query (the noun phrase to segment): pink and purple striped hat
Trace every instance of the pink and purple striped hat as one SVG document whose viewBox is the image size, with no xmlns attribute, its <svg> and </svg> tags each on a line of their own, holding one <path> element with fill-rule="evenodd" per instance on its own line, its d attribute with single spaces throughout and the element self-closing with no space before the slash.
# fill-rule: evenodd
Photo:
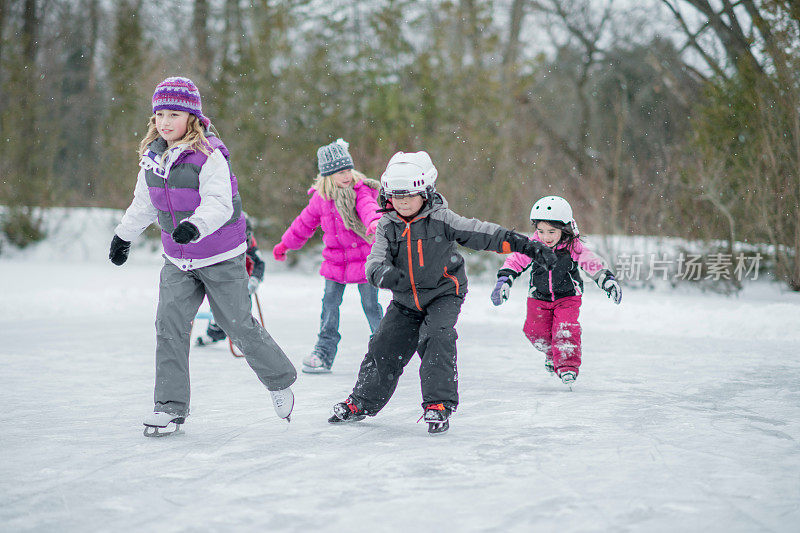
<svg viewBox="0 0 800 533">
<path fill-rule="evenodd" d="M 202 107 L 200 93 L 196 86 L 190 79 L 183 77 L 170 77 L 159 83 L 156 88 L 152 98 L 152 108 L 154 113 L 159 110 L 166 109 L 184 111 L 195 115 L 207 129 L 210 124 L 210 120 L 202 114 Z"/>
</svg>

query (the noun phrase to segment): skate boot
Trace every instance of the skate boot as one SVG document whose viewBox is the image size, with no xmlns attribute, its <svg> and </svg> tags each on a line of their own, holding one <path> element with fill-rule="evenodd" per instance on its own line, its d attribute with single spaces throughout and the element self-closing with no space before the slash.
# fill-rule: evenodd
<svg viewBox="0 0 800 533">
<path fill-rule="evenodd" d="M 576 380 L 577 375 L 575 371 L 567 370 L 569 371 L 564 371 L 559 374 L 559 376 L 563 383 L 571 387 Z"/>
<path fill-rule="evenodd" d="M 361 409 L 349 398 L 345 402 L 341 402 L 334 405 L 333 410 L 333 415 L 328 420 L 328 422 L 333 424 L 347 422 L 354 422 L 362 420 L 366 417 L 366 413 Z"/>
<path fill-rule="evenodd" d="M 225 332 L 216 324 L 213 323 L 208 326 L 207 331 L 196 339 L 196 346 L 209 346 L 226 338 Z"/>
<path fill-rule="evenodd" d="M 546 358 L 544 364 L 545 368 L 548 373 L 552 374 L 556 373 L 555 372 L 554 364 L 551 358 Z"/>
<path fill-rule="evenodd" d="M 185 416 L 162 412 L 153 412 L 146 416 L 143 423 L 145 427 L 143 435 L 147 437 L 161 437 L 171 435 L 178 432 L 181 424 L 185 423 Z"/>
<path fill-rule="evenodd" d="M 305 373 L 331 373 L 331 368 L 327 365 L 324 362 L 316 353 L 312 352 L 312 354 L 302 360 L 302 371 Z"/>
<path fill-rule="evenodd" d="M 449 429 L 449 418 L 451 410 L 440 403 L 426 406 L 423 416 L 424 420 L 428 425 L 428 432 L 431 434 L 437 434 L 445 432 Z"/>
<path fill-rule="evenodd" d="M 294 404 L 294 396 L 292 390 L 288 387 L 284 389 L 275 391 L 270 391 L 275 411 L 280 418 L 284 419 L 289 423 Z"/>
</svg>

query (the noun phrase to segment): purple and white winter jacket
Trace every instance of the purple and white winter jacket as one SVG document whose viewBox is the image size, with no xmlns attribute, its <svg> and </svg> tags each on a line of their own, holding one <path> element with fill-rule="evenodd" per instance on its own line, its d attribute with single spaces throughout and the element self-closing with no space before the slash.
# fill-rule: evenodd
<svg viewBox="0 0 800 533">
<path fill-rule="evenodd" d="M 189 149 L 186 145 L 179 145 L 168 150 L 162 137 L 153 142 L 140 162 L 140 169 L 133 201 L 115 232 L 121 238 L 129 241 L 135 238 L 150 224 L 157 221 L 161 227 L 164 252 L 171 261 L 185 270 L 202 267 L 234 257 L 246 250 L 246 222 L 242 212 L 237 181 L 228 164 L 228 150 L 216 136 L 208 136 L 213 152 L 209 155 Z M 170 234 L 182 220 L 188 220 L 198 228 L 200 235 L 195 241 L 182 245 L 175 243 Z"/>
</svg>

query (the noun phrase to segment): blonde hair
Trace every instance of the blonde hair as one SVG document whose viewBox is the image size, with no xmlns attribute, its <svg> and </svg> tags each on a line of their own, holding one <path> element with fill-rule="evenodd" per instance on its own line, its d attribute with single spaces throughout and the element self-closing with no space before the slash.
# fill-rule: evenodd
<svg viewBox="0 0 800 533">
<path fill-rule="evenodd" d="M 193 114 L 189 114 L 186 133 L 177 143 L 184 144 L 188 144 L 190 149 L 201 152 L 207 156 L 211 154 L 211 146 L 207 138 L 204 133 L 204 129 L 199 119 Z M 148 125 L 148 130 L 145 136 L 140 143 L 138 150 L 138 154 L 140 158 L 146 154 L 149 146 L 152 142 L 160 137 L 156 127 L 156 117 L 155 114 L 150 117 Z"/>
<path fill-rule="evenodd" d="M 325 200 L 332 199 L 337 186 L 332 177 L 333 175 L 324 176 L 318 174 L 312 186 Z M 353 179 L 352 186 L 366 178 L 366 176 L 360 172 L 352 168 Z"/>
</svg>

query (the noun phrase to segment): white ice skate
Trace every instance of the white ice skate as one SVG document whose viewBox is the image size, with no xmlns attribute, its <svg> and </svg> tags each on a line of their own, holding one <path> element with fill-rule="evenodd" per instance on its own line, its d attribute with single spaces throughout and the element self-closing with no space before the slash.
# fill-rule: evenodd
<svg viewBox="0 0 800 533">
<path fill-rule="evenodd" d="M 290 423 L 290 418 L 294 404 L 294 396 L 292 391 L 289 387 L 285 389 L 276 391 L 270 391 L 275 410 L 279 417 L 285 419 Z"/>
<path fill-rule="evenodd" d="M 331 369 L 326 365 L 316 353 L 313 353 L 307 357 L 303 359 L 302 364 L 302 371 L 305 373 L 331 373 Z"/>
<path fill-rule="evenodd" d="M 186 417 L 164 412 L 153 412 L 146 416 L 143 423 L 145 427 L 144 432 L 144 436 L 149 437 L 160 437 L 174 434 L 180 430 L 180 425 L 185 422 Z"/>
</svg>

